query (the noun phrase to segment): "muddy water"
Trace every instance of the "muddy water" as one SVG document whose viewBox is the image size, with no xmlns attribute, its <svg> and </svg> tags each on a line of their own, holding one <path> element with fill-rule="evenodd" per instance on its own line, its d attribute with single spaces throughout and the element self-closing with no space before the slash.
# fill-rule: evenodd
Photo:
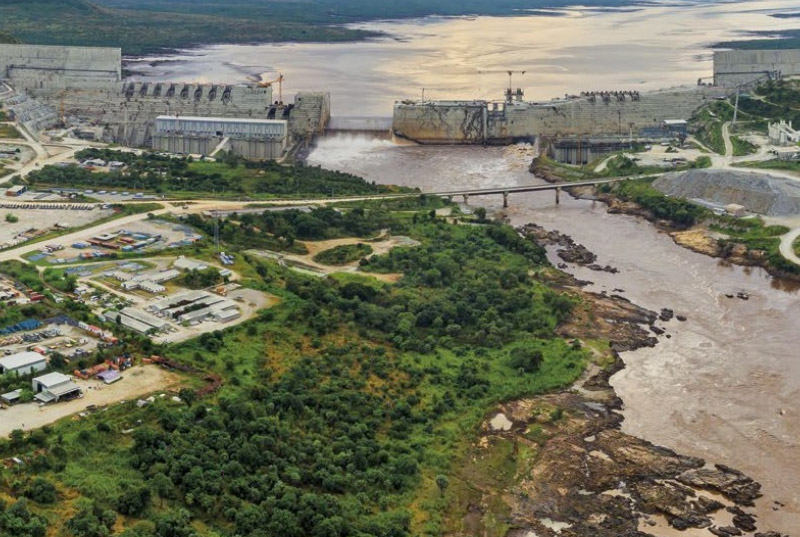
<svg viewBox="0 0 800 537">
<path fill-rule="evenodd" d="M 607 214 L 604 204 L 562 197 L 562 204 L 556 208 L 552 193 L 513 194 L 508 215 L 514 225 L 533 221 L 568 234 L 597 254 L 599 263 L 618 267 L 620 274 L 611 274 L 570 266 L 569 271 L 582 279 L 593 281 L 595 290 L 625 289 L 624 295 L 636 303 L 655 310 L 666 306 L 688 317 L 688 322 L 671 321 L 665 325 L 672 338 L 660 337 L 660 343 L 655 349 L 643 349 L 625 354 L 626 369 L 611 380 L 625 403 L 624 431 L 688 454 L 740 468 L 763 484 L 766 498 L 758 507 L 761 528 L 796 533 L 800 526 L 800 359 L 800 292 L 778 289 L 762 270 L 721 265 L 717 260 L 682 249 L 648 223 L 632 217 Z M 471 187 L 529 184 L 539 182 L 526 171 L 530 156 L 521 148 L 446 148 L 394 145 L 389 142 L 356 137 L 323 139 L 310 158 L 310 163 L 359 174 L 372 181 L 421 187 L 425 191 Z M 473 198 L 470 203 L 500 210 L 502 199 L 498 198 Z M 725 298 L 725 293 L 749 292 L 750 300 Z M 782 501 L 786 506 L 774 511 L 772 500 Z"/>
</svg>

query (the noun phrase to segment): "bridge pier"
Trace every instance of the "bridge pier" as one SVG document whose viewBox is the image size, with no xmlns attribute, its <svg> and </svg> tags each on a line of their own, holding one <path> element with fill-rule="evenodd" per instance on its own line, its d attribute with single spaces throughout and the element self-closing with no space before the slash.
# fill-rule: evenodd
<svg viewBox="0 0 800 537">
<path fill-rule="evenodd" d="M 559 187 L 558 186 L 555 190 L 555 201 L 556 205 L 560 205 L 560 194 L 561 188 Z"/>
<path fill-rule="evenodd" d="M 466 205 L 468 205 L 469 201 L 469 196 L 468 194 L 464 194 L 462 195 L 463 199 L 463 203 Z"/>
<path fill-rule="evenodd" d="M 503 208 L 508 208 L 508 202 L 509 192 L 504 192 L 502 193 L 503 199 Z"/>
</svg>

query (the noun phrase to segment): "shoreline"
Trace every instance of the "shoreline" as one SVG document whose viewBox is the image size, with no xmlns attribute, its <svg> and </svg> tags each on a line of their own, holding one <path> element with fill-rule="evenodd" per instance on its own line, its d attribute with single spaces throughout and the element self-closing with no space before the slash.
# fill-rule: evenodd
<svg viewBox="0 0 800 537">
<path fill-rule="evenodd" d="M 494 457 L 493 452 L 513 443 L 512 453 L 518 468 L 529 450 L 535 454 L 530 465 L 503 486 L 502 502 L 508 507 L 509 537 L 527 537 L 531 532 L 540 537 L 554 537 L 566 529 L 576 537 L 616 537 L 623 535 L 671 535 L 676 531 L 688 537 L 740 535 L 757 531 L 757 519 L 752 510 L 762 499 L 761 485 L 741 472 L 721 463 L 683 455 L 621 431 L 624 403 L 610 383 L 612 376 L 627 367 L 622 352 L 658 345 L 657 338 L 687 319 L 665 307 L 660 314 L 641 307 L 621 296 L 585 291 L 585 283 L 560 269 L 544 276 L 554 289 L 580 297 L 581 303 L 576 313 L 558 332 L 564 338 L 608 340 L 608 350 L 593 349 L 595 357 L 579 380 L 570 387 L 549 394 L 501 403 L 486 416 L 473 456 L 478 459 Z M 529 224 L 517 229 L 523 236 L 561 246 L 568 245 L 564 251 L 589 252 L 564 234 Z M 474 514 L 497 499 L 488 499 L 489 491 L 484 490 L 479 504 L 470 504 L 464 523 L 475 534 L 486 528 Z M 762 530 L 756 537 L 786 537 L 783 533 Z M 782 503 L 772 500 L 772 509 L 780 509 Z"/>
<path fill-rule="evenodd" d="M 635 202 L 621 199 L 612 192 L 603 193 L 592 187 L 571 187 L 565 185 L 564 190 L 575 199 L 582 199 L 602 202 L 608 207 L 607 212 L 611 214 L 622 214 L 639 217 L 651 223 L 659 231 L 668 234 L 676 245 L 721 261 L 745 267 L 758 267 L 767 272 L 780 287 L 793 288 L 800 285 L 800 272 L 794 273 L 784 271 L 771 264 L 764 250 L 749 250 L 746 245 L 731 239 L 729 248 L 722 247 L 703 222 L 687 227 L 678 226 L 666 220 L 658 218 L 647 209 Z M 549 183 L 561 182 L 562 178 L 553 174 L 542 174 L 537 171 L 534 176 Z"/>
</svg>

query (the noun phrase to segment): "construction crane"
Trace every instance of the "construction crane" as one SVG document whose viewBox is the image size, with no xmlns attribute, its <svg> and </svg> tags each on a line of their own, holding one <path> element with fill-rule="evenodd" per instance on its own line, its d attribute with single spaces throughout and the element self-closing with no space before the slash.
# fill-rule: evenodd
<svg viewBox="0 0 800 537">
<path fill-rule="evenodd" d="M 517 74 L 522 75 L 526 74 L 527 70 L 482 70 L 478 72 L 481 74 L 507 74 L 509 78 L 509 82 L 508 87 L 506 91 L 506 96 L 507 102 L 511 102 L 513 97 L 513 75 Z"/>
<path fill-rule="evenodd" d="M 259 87 L 266 88 L 271 88 L 274 84 L 278 83 L 279 93 L 279 103 L 283 105 L 282 90 L 282 84 L 284 80 L 284 77 L 280 72 L 279 75 L 276 79 L 269 81 L 265 81 L 262 75 L 259 79 L 249 76 L 246 78 L 254 83 Z"/>
</svg>

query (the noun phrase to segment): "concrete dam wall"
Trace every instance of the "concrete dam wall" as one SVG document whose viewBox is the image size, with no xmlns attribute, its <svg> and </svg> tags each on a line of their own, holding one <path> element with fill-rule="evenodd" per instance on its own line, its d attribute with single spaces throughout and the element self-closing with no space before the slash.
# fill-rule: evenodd
<svg viewBox="0 0 800 537">
<path fill-rule="evenodd" d="M 642 130 L 659 128 L 662 122 L 669 119 L 687 119 L 700 107 L 717 97 L 725 95 L 724 89 L 707 86 L 693 86 L 649 93 L 627 92 L 602 92 L 546 102 L 526 102 L 520 100 L 502 103 L 479 101 L 402 102 L 396 104 L 394 110 L 393 129 L 396 135 L 423 143 L 437 144 L 506 144 L 521 141 L 532 141 L 538 136 L 554 137 L 576 135 L 639 134 Z"/>
<path fill-rule="evenodd" d="M 788 49 L 784 50 L 746 50 L 714 51 L 714 84 L 718 86 L 733 88 L 769 78 L 775 78 L 800 75 L 800 49 Z"/>
<path fill-rule="evenodd" d="M 69 89 L 105 88 L 121 81 L 121 48 L 71 47 L 27 45 L 0 45 L 0 77 L 12 81 L 16 90 L 28 93 L 34 97 L 47 96 Z"/>
<path fill-rule="evenodd" d="M 273 102 L 273 88 L 246 84 L 207 84 L 122 82 L 121 50 L 116 48 L 70 47 L 28 45 L 0 45 L 0 78 L 8 82 L 23 101 L 28 96 L 48 108 L 47 114 L 32 110 L 24 119 L 38 130 L 51 127 L 61 119 L 75 118 L 102 127 L 104 140 L 131 146 L 147 146 L 153 142 L 155 118 L 162 115 L 230 118 L 287 120 L 289 124 L 288 137 L 294 141 L 303 141 L 324 129 L 330 117 L 330 95 L 322 92 L 297 93 L 294 104 L 283 106 Z M 274 154 L 273 147 L 265 149 L 258 146 L 255 155 Z M 233 150 L 245 145 L 249 148 L 253 143 L 231 141 Z M 215 140 L 202 144 L 204 149 Z"/>
</svg>

